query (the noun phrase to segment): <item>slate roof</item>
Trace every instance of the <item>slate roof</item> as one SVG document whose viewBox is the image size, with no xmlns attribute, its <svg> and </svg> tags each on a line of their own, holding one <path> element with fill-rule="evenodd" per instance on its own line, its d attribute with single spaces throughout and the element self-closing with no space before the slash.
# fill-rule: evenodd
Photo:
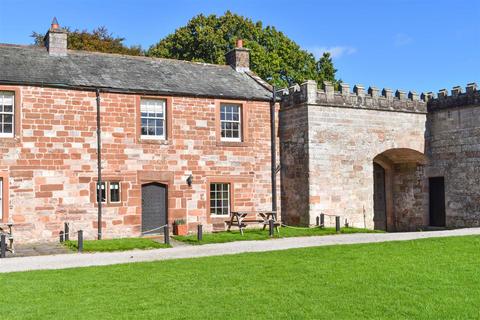
<svg viewBox="0 0 480 320">
<path fill-rule="evenodd" d="M 67 56 L 50 56 L 46 49 L 30 46 L 0 45 L 0 84 L 19 84 L 79 88 L 99 88 L 111 91 L 184 96 L 215 97 L 238 99 L 270 101 L 272 94 L 249 74 L 237 72 L 230 66 L 188 62 L 179 60 L 129 56 L 68 50 Z"/>
</svg>

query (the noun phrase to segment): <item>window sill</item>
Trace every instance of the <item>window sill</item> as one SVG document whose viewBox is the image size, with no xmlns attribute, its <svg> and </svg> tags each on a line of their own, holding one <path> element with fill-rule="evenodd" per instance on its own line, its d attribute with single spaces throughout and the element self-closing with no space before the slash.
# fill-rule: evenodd
<svg viewBox="0 0 480 320">
<path fill-rule="evenodd" d="M 122 202 L 118 202 L 112 203 L 102 202 L 102 208 L 116 207 L 120 207 L 124 205 L 123 204 Z M 98 208 L 98 204 L 99 203 L 95 202 L 94 207 L 97 208 Z"/>
<path fill-rule="evenodd" d="M 170 145 L 171 143 L 171 141 L 170 140 L 155 138 L 149 138 L 141 137 L 138 139 L 139 143 L 146 144 L 166 145 Z"/>
<path fill-rule="evenodd" d="M 242 141 L 217 141 L 216 146 L 219 147 L 250 147 L 251 145 L 252 144 Z"/>
<path fill-rule="evenodd" d="M 232 217 L 229 215 L 210 215 L 211 218 L 216 218 L 216 219 L 220 218 L 224 218 L 225 220 L 225 218 L 229 219 Z"/>
</svg>

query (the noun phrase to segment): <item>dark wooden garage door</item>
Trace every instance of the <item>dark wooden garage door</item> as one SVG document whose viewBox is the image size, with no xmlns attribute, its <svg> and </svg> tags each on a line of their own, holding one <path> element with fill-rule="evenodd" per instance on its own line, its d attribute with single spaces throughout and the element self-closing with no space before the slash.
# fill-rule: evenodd
<svg viewBox="0 0 480 320">
<path fill-rule="evenodd" d="M 146 234 L 160 233 L 164 230 L 156 230 L 149 232 L 149 230 L 155 229 L 161 227 L 167 223 L 167 187 L 164 185 L 156 183 L 150 183 L 142 186 L 142 231 Z"/>
</svg>

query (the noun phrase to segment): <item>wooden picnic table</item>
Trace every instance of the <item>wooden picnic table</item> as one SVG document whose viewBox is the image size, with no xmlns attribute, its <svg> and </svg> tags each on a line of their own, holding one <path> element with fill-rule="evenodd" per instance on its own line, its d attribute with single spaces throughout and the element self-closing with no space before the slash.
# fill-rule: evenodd
<svg viewBox="0 0 480 320">
<path fill-rule="evenodd" d="M 280 224 L 277 220 L 276 212 L 274 211 L 244 212 L 237 211 L 233 211 L 232 210 L 230 220 L 225 221 L 228 225 L 227 231 L 230 231 L 231 227 L 234 226 L 238 227 L 243 236 L 243 231 L 247 224 L 248 223 L 259 223 L 263 224 L 263 231 L 269 224 L 269 220 L 274 220 L 274 226 L 278 234 Z M 248 218 L 248 215 L 253 215 L 251 214 L 255 214 L 255 218 Z"/>
</svg>

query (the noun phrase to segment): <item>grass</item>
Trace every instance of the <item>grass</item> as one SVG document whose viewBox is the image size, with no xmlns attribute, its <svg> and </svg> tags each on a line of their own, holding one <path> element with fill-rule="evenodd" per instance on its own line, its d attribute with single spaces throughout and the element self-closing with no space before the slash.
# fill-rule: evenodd
<svg viewBox="0 0 480 320">
<path fill-rule="evenodd" d="M 323 247 L 178 260 L 59 270 L 0 274 L 1 289 L 8 295 L 0 303 L 0 309 L 6 312 L 9 319 L 58 319 L 67 316 L 74 319 L 322 319 L 479 319 L 480 296 L 480 236 L 469 236 L 409 241 Z"/>
<path fill-rule="evenodd" d="M 263 240 L 270 239 L 268 229 L 264 230 L 260 229 L 250 229 L 246 228 L 243 237 L 238 229 L 227 232 L 204 233 L 202 241 L 198 241 L 196 234 L 184 236 L 174 236 L 174 239 L 191 244 L 197 244 L 197 245 L 213 243 L 220 243 L 247 240 Z M 274 238 L 296 237 L 307 236 L 319 236 L 336 234 L 335 228 L 294 228 L 282 227 L 279 233 L 275 232 Z M 341 233 L 364 233 L 381 232 L 367 229 L 351 228 L 341 228 Z"/>
<path fill-rule="evenodd" d="M 84 240 L 83 249 L 84 252 L 100 252 L 121 251 L 137 249 L 146 249 L 163 248 L 167 248 L 171 246 L 161 243 L 157 242 L 151 239 L 145 238 L 122 238 L 120 239 L 90 240 Z M 78 251 L 78 245 L 77 241 L 66 241 L 65 245 L 72 250 Z"/>
</svg>

